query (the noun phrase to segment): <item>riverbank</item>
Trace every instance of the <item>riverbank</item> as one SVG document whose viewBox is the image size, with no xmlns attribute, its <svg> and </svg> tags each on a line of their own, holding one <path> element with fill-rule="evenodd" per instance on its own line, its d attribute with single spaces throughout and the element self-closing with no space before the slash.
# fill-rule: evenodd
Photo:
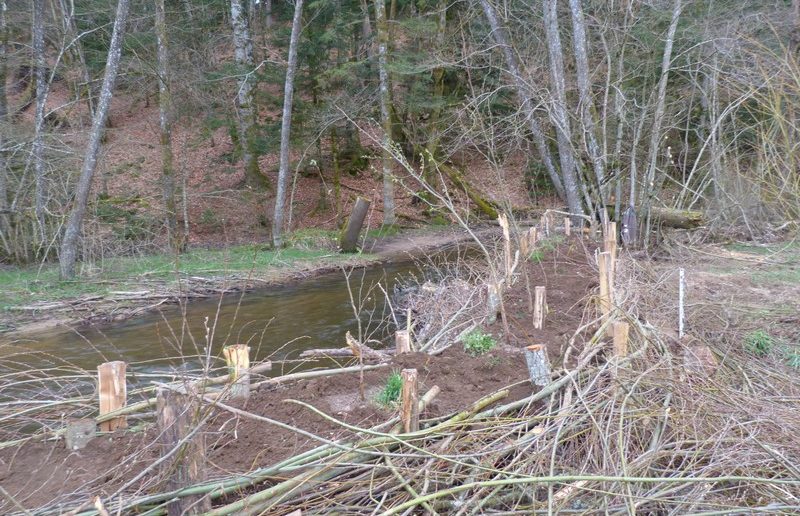
<svg viewBox="0 0 800 516">
<path fill-rule="evenodd" d="M 260 244 L 240 245 L 217 249 L 191 249 L 178 257 L 163 255 L 111 258 L 97 264 L 84 264 L 80 279 L 73 281 L 60 281 L 56 263 L 34 268 L 0 268 L 0 336 L 11 339 L 61 327 L 75 327 L 87 324 L 126 320 L 170 304 L 196 299 L 290 283 L 345 268 L 361 267 L 417 256 L 470 240 L 469 234 L 458 228 L 439 226 L 388 232 L 372 231 L 367 236 L 362 252 L 350 255 L 337 252 L 335 231 L 301 231 L 290 236 L 286 249 L 274 250 Z"/>
</svg>

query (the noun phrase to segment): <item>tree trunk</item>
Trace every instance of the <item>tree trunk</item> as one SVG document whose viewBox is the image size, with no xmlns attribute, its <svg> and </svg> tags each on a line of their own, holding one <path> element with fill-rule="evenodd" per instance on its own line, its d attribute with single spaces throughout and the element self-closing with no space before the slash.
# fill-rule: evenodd
<svg viewBox="0 0 800 516">
<path fill-rule="evenodd" d="M 82 90 L 85 94 L 90 116 L 94 116 L 94 93 L 92 87 L 92 83 L 82 44 L 78 37 L 78 33 L 74 18 L 74 3 L 71 2 L 68 8 L 65 0 L 59 0 L 59 6 L 62 13 L 64 30 L 68 40 L 73 41 L 71 48 L 75 58 L 80 66 L 81 79 L 84 84 L 77 84 L 76 91 L 76 98 L 80 99 Z"/>
<path fill-rule="evenodd" d="M 370 40 L 372 36 L 372 31 L 367 0 L 360 0 L 362 15 L 362 23 L 361 27 L 362 37 L 365 46 L 368 60 L 372 56 Z"/>
<path fill-rule="evenodd" d="M 168 234 L 168 240 L 174 252 L 179 253 L 183 249 L 182 239 L 177 229 L 177 215 L 175 193 L 175 175 L 171 135 L 173 110 L 170 88 L 170 76 L 167 33 L 164 0 L 155 0 L 155 28 L 157 39 L 157 50 L 159 94 L 160 141 L 162 160 L 162 192 L 165 209 L 165 223 Z"/>
<path fill-rule="evenodd" d="M 585 214 L 579 195 L 579 178 L 576 172 L 576 164 L 572 147 L 572 140 L 569 120 L 566 108 L 565 76 L 562 49 L 559 33 L 556 0 L 543 0 L 543 18 L 549 55 L 552 92 L 553 96 L 551 114 L 556 131 L 559 157 L 566 199 L 570 213 L 577 215 Z M 575 217 L 573 223 L 577 225 L 582 223 L 581 217 Z"/>
<path fill-rule="evenodd" d="M 93 177 L 96 168 L 98 155 L 112 97 L 121 55 L 122 42 L 129 5 L 129 0 L 118 0 L 117 10 L 100 96 L 95 114 L 80 177 L 77 185 L 74 203 L 67 222 L 59 256 L 60 264 L 60 271 L 62 279 L 70 279 L 74 277 L 78 243 L 82 225 L 86 210 Z"/>
<path fill-rule="evenodd" d="M 257 132 L 252 73 L 254 68 L 252 42 L 249 29 L 248 18 L 242 4 L 242 0 L 231 0 L 231 20 L 233 33 L 234 51 L 235 60 L 241 74 L 237 92 L 236 103 L 239 133 L 239 140 L 242 153 L 242 159 L 245 169 L 245 181 L 248 186 L 259 189 L 269 186 L 267 178 L 261 172 L 259 168 L 256 144 Z"/>
<path fill-rule="evenodd" d="M 656 168 L 658 153 L 662 139 L 661 130 L 665 111 L 666 91 L 671 65 L 672 49 L 676 30 L 682 8 L 682 0 L 675 0 L 671 23 L 668 30 L 662 59 L 661 76 L 659 81 L 658 92 L 651 131 L 647 162 L 647 168 L 643 185 L 640 193 L 641 199 L 640 203 L 643 209 L 643 215 L 649 222 L 649 209 L 652 204 L 652 200 L 657 194 L 660 188 L 656 179 Z M 649 224 L 647 224 L 647 233 L 644 238 L 647 243 L 649 232 Z"/>
<path fill-rule="evenodd" d="M 370 207 L 370 201 L 361 197 L 358 197 L 352 209 L 351 214 L 346 227 L 342 232 L 340 238 L 340 250 L 344 253 L 352 253 L 358 251 L 358 241 L 361 229 Z"/>
<path fill-rule="evenodd" d="M 512 76 L 521 105 L 522 110 L 541 160 L 559 197 L 566 200 L 563 183 L 555 166 L 542 129 L 535 115 L 534 104 L 524 79 L 515 54 L 509 43 L 504 29 L 500 26 L 495 12 L 488 0 L 480 0 L 481 5 L 492 30 L 493 37 L 498 46 L 502 49 L 508 69 Z"/>
<path fill-rule="evenodd" d="M 32 145 L 32 156 L 34 165 L 35 185 L 35 216 L 37 221 L 39 242 L 43 246 L 46 240 L 45 231 L 45 212 L 47 200 L 46 172 L 45 168 L 43 134 L 44 126 L 44 114 L 47 92 L 46 66 L 44 52 L 44 0 L 33 0 L 33 14 L 32 43 L 34 59 L 34 73 L 36 106 L 34 124 L 34 135 Z"/>
<path fill-rule="evenodd" d="M 432 186 L 435 178 L 434 169 L 437 158 L 440 135 L 439 122 L 442 110 L 442 106 L 444 93 L 444 78 L 445 68 L 438 66 L 432 70 L 433 86 L 433 97 L 434 107 L 427 125 L 429 134 L 429 139 L 425 149 L 425 154 L 424 158 L 426 165 L 424 169 L 424 178 L 427 183 Z M 441 51 L 444 47 L 445 43 L 447 10 L 447 1 L 440 0 L 438 8 L 436 40 L 435 41 L 437 50 Z"/>
<path fill-rule="evenodd" d="M 289 165 L 289 153 L 295 73 L 296 75 L 298 45 L 301 28 L 303 0 L 295 0 L 295 5 L 289 49 L 288 64 L 285 80 L 283 111 L 282 115 L 279 172 L 273 223 L 273 243 L 276 248 L 280 247 L 282 243 L 285 198 L 290 176 Z"/>
<path fill-rule="evenodd" d="M 395 224 L 394 186 L 392 172 L 392 157 L 391 153 L 392 137 L 392 126 L 390 112 L 390 102 L 389 79 L 387 67 L 388 41 L 388 26 L 386 18 L 384 0 L 375 0 L 376 22 L 376 28 L 378 35 L 378 63 L 380 84 L 379 88 L 381 119 L 383 131 L 382 153 L 383 183 L 383 225 L 388 226 Z"/>
<path fill-rule="evenodd" d="M 576 75 L 579 94 L 579 106 L 583 128 L 583 133 L 589 156 L 593 164 L 599 197 L 598 202 L 602 205 L 606 205 L 605 184 L 605 166 L 603 156 L 597 141 L 596 130 L 597 125 L 594 114 L 594 105 L 590 90 L 591 88 L 589 70 L 586 28 L 580 0 L 570 0 L 570 6 L 573 28 L 573 44 L 575 56 Z"/>
</svg>

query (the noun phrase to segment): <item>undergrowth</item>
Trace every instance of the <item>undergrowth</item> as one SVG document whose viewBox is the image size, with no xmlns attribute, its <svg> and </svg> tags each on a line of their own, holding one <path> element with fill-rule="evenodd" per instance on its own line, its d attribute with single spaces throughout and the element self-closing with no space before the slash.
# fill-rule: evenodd
<svg viewBox="0 0 800 516">
<path fill-rule="evenodd" d="M 393 371 L 387 379 L 383 388 L 376 397 L 376 402 L 380 405 L 387 408 L 392 406 L 397 402 L 400 397 L 403 383 L 402 378 L 399 372 Z"/>
<path fill-rule="evenodd" d="M 464 336 L 463 343 L 465 352 L 471 356 L 476 357 L 484 354 L 492 350 L 496 345 L 495 339 L 490 335 L 477 330 L 476 330 Z"/>
</svg>

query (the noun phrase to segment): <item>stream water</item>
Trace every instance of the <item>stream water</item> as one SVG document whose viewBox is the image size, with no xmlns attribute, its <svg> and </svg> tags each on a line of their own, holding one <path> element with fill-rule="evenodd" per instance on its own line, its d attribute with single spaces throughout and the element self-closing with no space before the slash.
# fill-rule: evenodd
<svg viewBox="0 0 800 516">
<path fill-rule="evenodd" d="M 399 277 L 420 271 L 412 261 L 380 265 L 352 272 L 348 282 L 343 271 L 323 275 L 289 285 L 227 295 L 188 303 L 184 308 L 173 306 L 128 321 L 42 334 L 28 340 L 3 345 L 0 338 L 0 365 L 0 369 L 27 367 L 35 369 L 56 368 L 94 370 L 99 363 L 112 360 L 123 360 L 132 364 L 129 369 L 140 372 L 164 372 L 176 368 L 194 368 L 200 365 L 200 357 L 206 353 L 206 342 L 211 342 L 210 356 L 217 358 L 223 345 L 247 342 L 251 347 L 251 360 L 271 359 L 275 361 L 294 359 L 304 349 L 344 347 L 347 330 L 358 336 L 360 322 L 363 335 L 379 340 L 388 335 L 391 312 L 383 292 L 376 286 L 379 282 L 390 295 Z M 286 367 L 273 368 L 273 374 L 280 374 Z M 354 311 L 350 291 L 358 309 Z M 292 368 L 303 367 L 295 362 Z"/>
</svg>

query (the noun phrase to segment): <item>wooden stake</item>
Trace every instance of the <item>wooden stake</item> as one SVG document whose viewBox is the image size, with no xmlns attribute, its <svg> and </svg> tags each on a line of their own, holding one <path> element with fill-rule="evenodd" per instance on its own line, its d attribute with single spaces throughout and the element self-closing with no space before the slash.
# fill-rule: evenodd
<svg viewBox="0 0 800 516">
<path fill-rule="evenodd" d="M 227 365 L 229 371 L 230 393 L 232 399 L 248 399 L 250 392 L 250 367 L 249 354 L 250 350 L 249 346 L 242 344 L 238 344 L 224 347 L 223 352 Z"/>
<path fill-rule="evenodd" d="M 399 330 L 395 332 L 396 355 L 398 355 L 411 352 L 411 341 L 409 332 L 406 330 Z"/>
<path fill-rule="evenodd" d="M 183 444 L 179 444 L 194 430 L 197 423 L 197 402 L 193 396 L 182 394 L 169 389 L 159 389 L 157 393 L 157 418 L 162 456 L 172 452 L 177 445 L 183 448 L 175 452 L 161 464 L 161 471 L 167 478 L 167 490 L 172 491 L 202 482 L 206 477 L 205 450 L 205 436 L 200 429 Z M 187 514 L 200 514 L 211 509 L 210 499 L 201 495 L 177 497 L 167 505 L 168 516 L 177 516 Z"/>
<path fill-rule="evenodd" d="M 96 424 L 94 419 L 74 419 L 68 421 L 65 433 L 65 443 L 66 449 L 72 451 L 84 449 L 87 445 L 96 435 Z"/>
<path fill-rule="evenodd" d="M 544 345 L 532 345 L 525 348 L 525 355 L 531 381 L 534 385 L 547 386 L 550 382 L 551 371 L 546 349 Z"/>
<path fill-rule="evenodd" d="M 679 304 L 678 331 L 679 339 L 683 338 L 685 334 L 685 312 L 684 308 L 685 288 L 685 268 L 679 268 Z"/>
<path fill-rule="evenodd" d="M 546 287 L 542 286 L 536 286 L 534 290 L 535 293 L 534 306 L 533 325 L 535 329 L 542 329 L 545 317 L 546 307 Z"/>
<path fill-rule="evenodd" d="M 342 252 L 347 253 L 357 252 L 359 236 L 370 206 L 370 201 L 362 197 L 358 197 L 353 208 L 347 225 L 340 238 L 340 247 Z"/>
<path fill-rule="evenodd" d="M 619 357 L 624 357 L 628 355 L 629 323 L 622 321 L 617 321 L 612 324 L 614 354 Z"/>
<path fill-rule="evenodd" d="M 488 314 L 488 320 L 489 324 L 493 323 L 497 320 L 497 316 L 500 311 L 500 299 L 501 291 L 498 285 L 489 283 L 487 286 L 488 296 L 487 300 Z"/>
<path fill-rule="evenodd" d="M 419 407 L 418 384 L 418 373 L 416 369 L 403 369 L 401 375 L 403 382 L 401 394 L 401 419 L 405 433 L 419 431 Z"/>
<path fill-rule="evenodd" d="M 498 215 L 498 222 L 502 229 L 504 244 L 505 274 L 507 281 L 510 281 L 510 277 L 512 269 L 512 257 L 510 235 L 510 229 L 508 219 L 506 215 L 502 213 Z"/>
<path fill-rule="evenodd" d="M 571 236 L 571 220 L 569 217 L 565 217 L 564 220 L 564 226 L 565 230 L 564 233 L 567 237 Z"/>
<path fill-rule="evenodd" d="M 550 234 L 549 215 L 546 211 L 541 217 L 541 224 L 542 230 L 545 236 L 549 236 Z"/>
<path fill-rule="evenodd" d="M 602 252 L 598 254 L 599 280 L 600 290 L 598 302 L 603 322 L 608 319 L 611 312 L 611 303 L 609 279 L 609 271 L 610 253 L 606 252 Z"/>
<path fill-rule="evenodd" d="M 127 399 L 126 374 L 126 370 L 127 364 L 122 361 L 113 361 L 98 365 L 98 372 L 99 412 L 101 416 L 108 413 L 125 407 Z M 127 423 L 125 415 L 100 423 L 100 431 L 112 432 L 118 429 L 127 428 Z"/>
</svg>

